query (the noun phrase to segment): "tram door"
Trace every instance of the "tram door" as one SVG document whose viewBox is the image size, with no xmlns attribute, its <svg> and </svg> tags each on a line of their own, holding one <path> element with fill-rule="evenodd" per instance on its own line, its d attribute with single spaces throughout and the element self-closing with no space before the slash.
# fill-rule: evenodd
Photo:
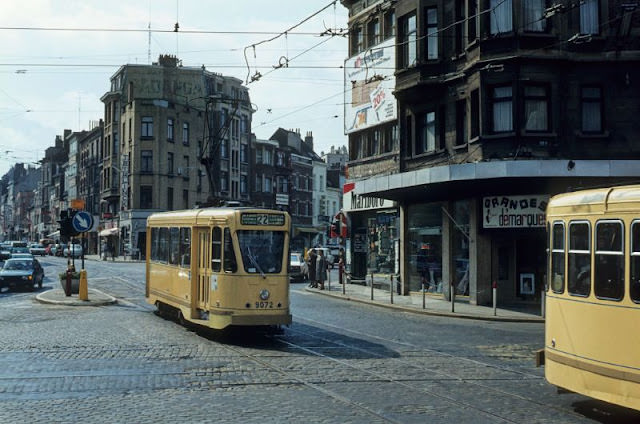
<svg viewBox="0 0 640 424">
<path fill-rule="evenodd" d="M 210 249 L 211 245 L 209 228 L 196 228 L 197 236 L 196 240 L 198 240 L 197 249 L 197 284 L 195 297 L 196 303 L 195 305 L 196 309 L 206 310 L 208 308 L 210 288 L 210 280 L 212 274 L 210 264 L 210 258 L 211 254 Z"/>
<path fill-rule="evenodd" d="M 504 238 L 496 237 L 493 242 L 492 251 L 492 281 L 496 281 L 498 286 L 498 301 L 508 299 L 512 299 L 515 295 L 515 248 L 514 241 L 510 238 Z"/>
</svg>

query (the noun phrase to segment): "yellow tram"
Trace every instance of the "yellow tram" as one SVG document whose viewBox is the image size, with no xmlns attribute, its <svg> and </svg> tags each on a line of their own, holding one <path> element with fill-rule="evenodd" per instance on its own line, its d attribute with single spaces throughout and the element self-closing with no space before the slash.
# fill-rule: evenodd
<svg viewBox="0 0 640 424">
<path fill-rule="evenodd" d="M 611 188 L 588 190 L 558 195 L 550 200 L 547 210 L 547 222 L 549 238 L 549 267 L 546 297 L 545 359 L 545 375 L 548 382 L 560 388 L 640 411 L 640 186 L 624 186 Z"/>
<path fill-rule="evenodd" d="M 156 305 L 159 313 L 172 313 L 179 319 L 215 329 L 221 329 L 231 326 L 252 326 L 289 325 L 292 320 L 289 307 L 289 282 L 287 274 L 290 218 L 286 212 L 262 209 L 224 207 L 176 211 L 152 214 L 147 221 L 146 282 L 146 297 L 148 303 Z"/>
</svg>

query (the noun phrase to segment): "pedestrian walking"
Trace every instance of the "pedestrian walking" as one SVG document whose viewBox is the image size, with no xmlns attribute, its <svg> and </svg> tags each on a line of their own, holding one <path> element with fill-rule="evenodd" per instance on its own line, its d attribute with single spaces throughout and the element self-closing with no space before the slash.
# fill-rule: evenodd
<svg viewBox="0 0 640 424">
<path fill-rule="evenodd" d="M 328 262 L 324 255 L 324 251 L 320 248 L 318 254 L 316 261 L 316 280 L 318 287 L 319 285 L 320 290 L 324 290 L 324 285 L 327 278 Z"/>
<path fill-rule="evenodd" d="M 316 271 L 317 254 L 313 248 L 309 250 L 308 263 L 308 271 L 309 287 L 317 288 Z"/>
</svg>

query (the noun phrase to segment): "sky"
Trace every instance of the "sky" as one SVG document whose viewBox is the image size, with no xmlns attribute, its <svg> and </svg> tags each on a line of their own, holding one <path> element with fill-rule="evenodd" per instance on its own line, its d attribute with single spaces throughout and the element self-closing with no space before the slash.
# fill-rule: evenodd
<svg viewBox="0 0 640 424">
<path fill-rule="evenodd" d="M 312 131 L 316 153 L 347 144 L 344 128 L 344 62 L 347 57 L 348 40 L 345 36 L 319 34 L 346 34 L 348 11 L 339 1 L 319 0 L 110 0 L 3 0 L 0 16 L 0 177 L 16 163 L 36 164 L 65 128 L 74 131 L 90 129 L 92 122 L 103 118 L 103 105 L 99 98 L 109 90 L 109 78 L 124 64 L 146 64 L 157 61 L 159 54 L 172 54 L 182 60 L 183 66 L 205 66 L 206 70 L 240 78 L 247 86 L 255 110 L 251 130 L 260 139 L 268 139 L 278 128 L 299 129 L 302 136 Z"/>
</svg>

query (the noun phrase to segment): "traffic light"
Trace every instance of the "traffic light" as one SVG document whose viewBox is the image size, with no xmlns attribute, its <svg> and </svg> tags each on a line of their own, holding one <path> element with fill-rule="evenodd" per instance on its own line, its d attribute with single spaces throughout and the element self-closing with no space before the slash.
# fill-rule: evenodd
<svg viewBox="0 0 640 424">
<path fill-rule="evenodd" d="M 77 212 L 78 211 L 69 209 L 70 210 L 64 210 L 60 212 L 60 220 L 58 220 L 59 226 L 60 235 L 67 237 L 73 237 L 79 234 L 73 227 L 72 221 Z"/>
</svg>

